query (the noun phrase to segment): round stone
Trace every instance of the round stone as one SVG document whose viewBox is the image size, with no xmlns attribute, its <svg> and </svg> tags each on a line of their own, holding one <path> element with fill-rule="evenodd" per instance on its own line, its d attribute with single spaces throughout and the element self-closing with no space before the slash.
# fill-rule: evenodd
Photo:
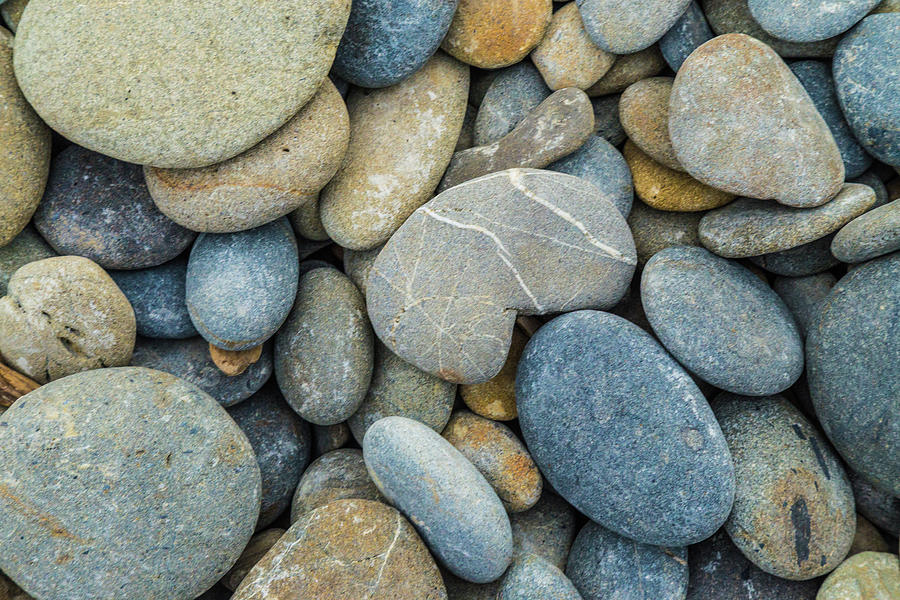
<svg viewBox="0 0 900 600">
<path fill-rule="evenodd" d="M 576 511 L 565 501 L 545 486 L 544 490 L 538 502 L 527 511 L 509 514 L 513 534 L 514 556 L 532 554 L 543 558 L 561 570 L 565 569 L 570 549 L 577 532 L 576 521 Z"/>
<path fill-rule="evenodd" d="M 639 264 L 643 265 L 655 254 L 667 247 L 683 245 L 700 246 L 698 228 L 703 212 L 682 212 L 662 211 L 652 208 L 641 202 L 636 202 L 628 218 L 628 223 L 633 233 Z"/>
<path fill-rule="evenodd" d="M 542 558 L 532 555 L 523 555 L 515 560 L 506 574 L 500 587 L 496 600 L 540 600 L 551 597 L 555 600 L 583 600 L 572 583 L 562 571 Z"/>
<path fill-rule="evenodd" d="M 147 369 L 131 367 L 84 372 L 51 383 L 21 398 L 2 418 L 4 442 L 0 454 L 8 476 L 0 486 L 2 554 L 0 567 L 34 597 L 82 600 L 114 597 L 192 599 L 213 585 L 235 562 L 252 535 L 259 509 L 260 476 L 252 448 L 244 435 L 213 399 L 196 387 L 170 375 Z"/>
<path fill-rule="evenodd" d="M 586 91 L 589 96 L 594 97 L 623 92 L 631 85 L 643 79 L 657 75 L 666 65 L 658 46 L 654 45 L 646 49 L 635 53 L 618 56 L 610 70 L 595 84 Z"/>
<path fill-rule="evenodd" d="M 661 38 L 675 23 L 687 8 L 690 0 L 646 0 L 635 3 L 623 3 L 618 0 L 576 0 L 585 24 L 585 28 L 595 43 L 603 49 L 618 55 L 631 54 L 647 48 Z"/>
<path fill-rule="evenodd" d="M 865 213 L 849 222 L 837 232 L 831 245 L 832 254 L 842 262 L 851 263 L 862 262 L 900 249 L 900 198 Z"/>
<path fill-rule="evenodd" d="M 888 553 L 864 552 L 849 558 L 827 577 L 823 583 L 816 598 L 818 600 L 891 600 L 900 596 L 900 563 L 896 554 Z"/>
<path fill-rule="evenodd" d="M 602 195 L 616 207 L 622 215 L 627 217 L 632 207 L 634 191 L 631 171 L 623 155 L 609 141 L 598 135 L 593 135 L 579 149 L 565 157 L 548 165 L 546 169 L 579 177 L 595 185 Z"/>
<path fill-rule="evenodd" d="M 867 518 L 878 527 L 888 532 L 896 531 L 900 532 L 900 498 L 873 486 L 863 478 L 848 469 L 848 474 L 853 490 L 858 512 Z"/>
<path fill-rule="evenodd" d="M 109 274 L 128 300 L 134 310 L 138 335 L 153 338 L 180 339 L 192 337 L 198 334 L 190 318 L 185 299 L 185 281 L 187 270 L 187 261 L 180 258 L 156 267 L 131 271 L 111 271 Z"/>
<path fill-rule="evenodd" d="M 497 141 L 510 132 L 534 109 L 552 93 L 532 62 L 523 61 L 500 71 L 490 84 L 479 107 L 474 126 L 474 146 L 488 145 Z"/>
<path fill-rule="evenodd" d="M 620 118 L 626 133 L 631 141 L 654 160 L 667 168 L 682 172 L 685 170 L 678 161 L 668 133 L 669 99 L 674 79 L 670 77 L 655 77 L 642 80 L 630 86 L 622 94 L 620 100 Z"/>
<path fill-rule="evenodd" d="M 379 501 L 383 499 L 367 472 L 362 452 L 358 449 L 344 448 L 324 454 L 311 463 L 303 473 L 292 499 L 290 521 L 294 523 L 307 513 L 318 508 L 339 500 L 348 499 L 358 499 Z"/>
<path fill-rule="evenodd" d="M 56 256 L 55 252 L 31 226 L 26 226 L 12 241 L 5 245 L 0 247 L 0 294 L 6 295 L 8 282 L 16 270 L 28 263 Z"/>
<path fill-rule="evenodd" d="M 795 319 L 802 335 L 805 338 L 811 323 L 816 317 L 821 303 L 828 295 L 836 282 L 835 276 L 826 272 L 817 274 L 799 277 L 776 277 L 772 285 L 774 290 L 789 308 Z"/>
<path fill-rule="evenodd" d="M 313 96 L 328 72 L 349 14 L 350 0 L 216 0 L 197 5 L 174 0 L 160 0 L 147 5 L 111 4 L 104 0 L 32 0 L 17 30 L 14 65 L 20 86 L 35 110 L 52 128 L 79 145 L 128 162 L 171 168 L 201 167 L 229 159 L 260 142 L 294 116 Z"/>
<path fill-rule="evenodd" d="M 841 34 L 849 29 L 864 17 L 878 4 L 881 0 L 845 0 L 839 3 L 834 3 L 829 0 L 813 0 L 795 4 L 789 0 L 748 0 L 748 7 L 751 14 L 764 30 L 780 39 L 798 42 L 809 42 L 823 40 Z"/>
<path fill-rule="evenodd" d="M 515 381 L 517 366 L 528 338 L 518 327 L 513 330 L 509 352 L 503 366 L 496 376 L 484 383 L 459 386 L 460 396 L 467 407 L 475 413 L 489 419 L 500 421 L 509 421 L 517 418 L 517 412 L 515 396 Z"/>
</svg>

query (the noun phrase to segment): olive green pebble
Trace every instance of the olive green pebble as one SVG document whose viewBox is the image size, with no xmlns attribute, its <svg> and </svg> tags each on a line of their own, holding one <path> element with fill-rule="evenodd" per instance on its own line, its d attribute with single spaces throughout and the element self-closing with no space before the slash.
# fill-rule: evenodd
<svg viewBox="0 0 900 600">
<path fill-rule="evenodd" d="M 815 600 L 897 600 L 900 596 L 900 565 L 897 554 L 872 552 L 863 552 L 847 559 L 824 580 Z"/>
<path fill-rule="evenodd" d="M 578 522 L 575 509 L 549 488 L 549 484 L 545 483 L 543 492 L 538 502 L 529 510 L 511 514 L 510 519 L 513 534 L 514 556 L 525 554 L 533 554 L 543 558 L 561 570 L 565 570 L 569 552 L 578 531 Z"/>
<path fill-rule="evenodd" d="M 368 278 L 374 264 L 383 246 L 379 246 L 370 250 L 358 251 L 345 248 L 343 252 L 343 264 L 345 272 L 364 295 L 366 294 Z"/>
<path fill-rule="evenodd" d="M 24 228 L 11 242 L 4 246 L 0 247 L 0 295 L 6 295 L 9 280 L 15 271 L 26 264 L 39 260 L 56 256 L 56 253 L 30 225 Z"/>
<path fill-rule="evenodd" d="M 330 239 L 321 222 L 318 197 L 318 193 L 310 196 L 296 209 L 287 216 L 297 234 L 305 239 L 313 241 L 327 241 Z"/>
<path fill-rule="evenodd" d="M 856 515 L 856 530 L 853 541 L 847 556 L 849 557 L 864 552 L 890 552 L 890 547 L 882 535 L 873 524 L 860 514 Z"/>
<path fill-rule="evenodd" d="M 700 246 L 698 227 L 701 219 L 705 213 L 701 212 L 685 212 L 663 211 L 655 209 L 642 202 L 635 202 L 627 219 L 633 234 L 637 252 L 638 264 L 643 265 L 655 254 L 665 248 L 678 245 Z"/>
</svg>

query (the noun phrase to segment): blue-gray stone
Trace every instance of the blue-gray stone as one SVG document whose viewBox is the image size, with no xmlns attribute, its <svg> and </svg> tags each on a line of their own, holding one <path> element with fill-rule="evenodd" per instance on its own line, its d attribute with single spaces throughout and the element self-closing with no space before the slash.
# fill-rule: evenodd
<svg viewBox="0 0 900 600">
<path fill-rule="evenodd" d="M 188 314 L 185 296 L 185 281 L 187 269 L 187 260 L 180 258 L 159 266 L 133 271 L 109 271 L 110 275 L 131 304 L 135 314 L 138 335 L 153 338 L 182 339 L 199 335 Z"/>
<path fill-rule="evenodd" d="M 497 596 L 497 600 L 583 600 L 577 589 L 561 570 L 544 559 L 534 555 L 525 555 L 516 558 L 504 578 Z"/>
<path fill-rule="evenodd" d="M 852 27 L 880 2 L 880 0 L 805 0 L 799 2 L 794 0 L 748 0 L 748 7 L 753 17 L 766 32 L 780 39 L 797 42 L 813 42 L 839 35 Z"/>
<path fill-rule="evenodd" d="M 309 425 L 297 416 L 274 386 L 267 386 L 247 400 L 227 411 L 247 437 L 255 453 L 262 479 L 260 515 L 256 527 L 259 530 L 271 524 L 289 505 L 300 478 L 310 459 L 311 449 L 311 434 Z"/>
<path fill-rule="evenodd" d="M 347 25 L 337 50 L 332 69 L 338 76 L 355 85 L 368 88 L 381 88 L 400 82 L 421 68 L 437 49 L 448 30 L 459 0 L 355 0 L 352 4 Z"/>
<path fill-rule="evenodd" d="M 236 561 L 252 535 L 260 506 L 260 473 L 250 443 L 224 410 L 200 389 L 171 375 L 143 368 L 125 367 L 93 370 L 58 379 L 19 399 L 0 419 L 0 456 L 4 471 L 0 487 L 0 568 L 32 597 L 46 599 L 92 600 L 109 598 L 189 600 L 209 589 Z"/>
<path fill-rule="evenodd" d="M 822 62 L 809 60 L 791 63 L 789 67 L 809 94 L 816 108 L 827 124 L 836 142 L 845 166 L 845 178 L 850 179 L 860 176 L 872 163 L 872 159 L 856 139 L 842 112 L 835 90 L 830 66 Z"/>
<path fill-rule="evenodd" d="M 721 389 L 748 396 L 765 396 L 785 390 L 797 380 L 803 371 L 803 345 L 800 332 L 788 308 L 773 290 L 750 271 L 737 263 L 715 255 L 703 248 L 680 246 L 663 249 L 647 262 L 641 281 L 641 299 L 647 318 L 661 342 L 685 367 L 705 381 Z"/>
<path fill-rule="evenodd" d="M 570 550 L 566 574 L 581 594 L 583 600 L 605 600 L 612 598 L 619 600 L 683 600 L 688 584 L 687 548 L 683 547 L 667 548 L 658 546 L 642 544 L 621 536 L 595 523 L 589 521 L 578 534 Z"/>
<path fill-rule="evenodd" d="M 890 201 L 889 195 L 886 186 L 880 177 L 872 169 L 852 179 L 848 178 L 848 183 L 857 183 L 866 185 L 872 189 L 875 193 L 876 199 L 875 203 L 870 210 L 886 204 Z M 891 171 L 892 174 L 888 176 L 888 180 L 893 177 L 893 171 Z M 882 165 L 889 169 L 886 165 Z"/>
<path fill-rule="evenodd" d="M 855 498 L 857 511 L 876 526 L 887 532 L 895 532 L 900 533 L 900 498 L 874 487 L 863 478 L 848 469 L 848 475 Z"/>
<path fill-rule="evenodd" d="M 474 146 L 490 145 L 510 132 L 535 108 L 552 93 L 547 86 L 536 67 L 529 61 L 523 61 L 499 72 L 490 84 L 481 102 L 474 124 Z"/>
<path fill-rule="evenodd" d="M 631 171 L 623 156 L 612 144 L 602 137 L 594 134 L 582 147 L 566 157 L 549 165 L 547 169 L 579 177 L 595 185 L 606 199 L 610 201 L 625 217 L 629 215 L 633 201 L 634 193 Z"/>
<path fill-rule="evenodd" d="M 707 538 L 723 524 L 731 508 L 734 490 L 733 468 L 725 440 L 701 392 L 686 373 L 649 334 L 624 319 L 599 311 L 578 311 L 552 319 L 531 338 L 517 367 L 516 394 L 520 425 L 529 450 L 551 486 L 573 506 L 594 521 L 626 537 L 648 544 L 680 546 Z"/>
<path fill-rule="evenodd" d="M 235 376 L 227 376 L 213 363 L 209 350 L 209 344 L 201 336 L 188 339 L 176 340 L 137 338 L 132 357 L 132 365 L 151 368 L 169 373 L 196 385 L 202 389 L 225 407 L 231 406 L 248 398 L 261 388 L 270 377 L 273 371 L 272 351 L 270 345 L 265 346 L 258 361 L 250 366 L 242 374 Z"/>
<path fill-rule="evenodd" d="M 844 113 L 857 138 L 868 152 L 881 161 L 896 167 L 900 166 L 900 104 L 897 100 L 900 95 L 900 79 L 897 75 L 897 66 L 900 62 L 900 12 L 870 15 L 842 39 L 835 53 L 833 65 L 835 83 L 839 100 Z"/>
<path fill-rule="evenodd" d="M 821 273 L 839 264 L 839 260 L 832 255 L 830 248 L 835 234 L 830 234 L 820 239 L 785 250 L 748 258 L 752 263 L 774 274 L 791 277 L 797 277 Z"/>
<path fill-rule="evenodd" d="M 617 55 L 632 54 L 647 48 L 660 39 L 677 21 L 687 8 L 690 0 L 643 0 L 639 2 L 624 2 L 620 0 L 576 0 L 581 15 L 585 30 L 596 45 L 605 50 Z"/>
<path fill-rule="evenodd" d="M 619 115 L 619 102 L 621 94 L 612 94 L 593 98 L 591 99 L 595 120 L 595 134 L 605 139 L 614 146 L 619 146 L 624 142 L 627 136 L 621 123 Z"/>
<path fill-rule="evenodd" d="M 500 577 L 511 561 L 513 547 L 511 527 L 505 509 L 490 484 L 464 456 L 436 432 L 419 422 L 403 417 L 392 416 L 380 420 L 368 429 L 363 442 L 364 459 L 370 475 L 380 492 L 414 524 L 430 550 L 446 568 L 459 577 L 474 583 L 487 583 Z"/>
<path fill-rule="evenodd" d="M 776 277 L 772 286 L 774 290 L 784 302 L 794 316 L 802 335 L 805 339 L 810 324 L 817 314 L 820 304 L 830 292 L 836 282 L 836 278 L 830 273 L 825 272 L 801 277 Z"/>
<path fill-rule="evenodd" d="M 672 70 L 677 72 L 686 58 L 698 47 L 714 37 L 703 13 L 696 1 L 692 0 L 688 8 L 676 22 L 659 41 L 659 48 L 665 60 Z"/>
<path fill-rule="evenodd" d="M 186 300 L 192 321 L 202 336 L 215 346 L 228 350 L 242 350 L 257 346 L 271 337 L 286 319 L 293 304 L 298 285 L 299 265 L 297 242 L 287 218 L 281 218 L 254 229 L 228 234 L 200 234 L 191 250 L 186 279 Z"/>
<path fill-rule="evenodd" d="M 897 409 L 897 400 L 900 395 L 900 338 L 897 334 L 897 325 L 900 321 L 900 254 L 895 253 L 862 264 L 840 279 L 823 303 L 807 337 L 807 377 L 815 411 L 822 427 L 838 451 L 851 468 L 877 487 L 900 497 L 900 413 Z"/>
<path fill-rule="evenodd" d="M 0 295 L 6 295 L 8 281 L 18 269 L 28 263 L 58 255 L 35 230 L 31 225 L 27 226 L 7 244 L 0 248 Z"/>
</svg>

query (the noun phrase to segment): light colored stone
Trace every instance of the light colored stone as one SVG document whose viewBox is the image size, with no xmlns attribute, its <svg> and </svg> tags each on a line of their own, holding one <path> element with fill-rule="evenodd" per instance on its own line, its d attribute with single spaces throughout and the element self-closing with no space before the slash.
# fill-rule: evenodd
<svg viewBox="0 0 900 600">
<path fill-rule="evenodd" d="M 599 80 L 613 66 L 616 56 L 596 46 L 584 29 L 579 11 L 575 2 L 570 2 L 554 13 L 551 23 L 543 39 L 531 54 L 531 58 L 551 90 L 557 90 L 567 87 L 588 88 Z"/>
</svg>

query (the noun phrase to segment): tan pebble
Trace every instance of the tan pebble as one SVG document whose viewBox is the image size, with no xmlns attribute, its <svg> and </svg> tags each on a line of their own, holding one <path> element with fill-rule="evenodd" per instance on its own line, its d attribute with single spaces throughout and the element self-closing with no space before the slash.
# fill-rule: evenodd
<svg viewBox="0 0 900 600">
<path fill-rule="evenodd" d="M 654 77 L 639 81 L 625 90 L 620 98 L 619 110 L 620 120 L 625 131 L 631 141 L 654 160 L 671 169 L 681 172 L 686 172 L 678 160 L 671 142 L 668 131 L 669 98 L 674 78 L 670 77 Z"/>
<path fill-rule="evenodd" d="M 529 337 L 516 327 L 513 332 L 511 345 L 506 361 L 498 374 L 488 381 L 480 384 L 459 386 L 461 396 L 467 407 L 475 413 L 489 419 L 501 421 L 507 421 L 515 419 L 517 415 L 515 396 L 515 376 L 518 363 Z"/>
<path fill-rule="evenodd" d="M 619 56 L 611 68 L 603 77 L 587 90 L 588 95 L 593 97 L 622 92 L 631 85 L 643 79 L 657 75 L 667 65 L 657 45 L 654 45 L 633 54 Z"/>
<path fill-rule="evenodd" d="M 857 512 L 856 521 L 856 530 L 854 538 L 847 556 L 848 558 L 857 554 L 864 552 L 890 552 L 890 547 L 876 527 L 861 515 Z"/>
<path fill-rule="evenodd" d="M 896 554 L 875 552 L 863 552 L 847 559 L 824 580 L 815 600 L 897 600 L 900 596 L 900 563 Z"/>
<path fill-rule="evenodd" d="M 308 240 L 319 241 L 325 241 L 329 240 L 328 235 L 321 223 L 319 207 L 318 194 L 314 194 L 309 200 L 304 202 L 296 209 L 288 215 L 290 221 L 298 235 Z"/>
<path fill-rule="evenodd" d="M 261 356 L 263 345 L 259 345 L 255 347 L 244 350 L 232 351 L 219 348 L 209 343 L 209 351 L 212 359 L 216 366 L 225 374 L 232 377 L 240 375 L 246 371 L 249 366 L 256 363 Z"/>
</svg>

